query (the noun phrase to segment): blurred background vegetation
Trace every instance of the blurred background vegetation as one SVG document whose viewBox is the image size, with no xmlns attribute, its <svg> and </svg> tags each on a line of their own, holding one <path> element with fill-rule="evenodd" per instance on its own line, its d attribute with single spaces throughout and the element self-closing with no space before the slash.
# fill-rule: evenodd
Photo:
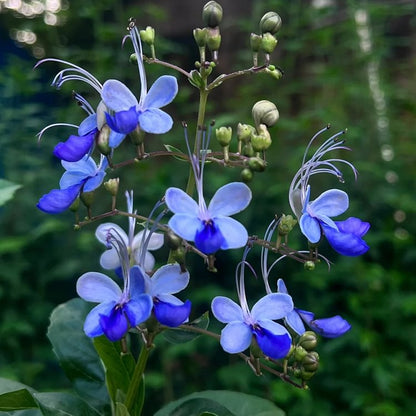
<svg viewBox="0 0 416 416">
<path fill-rule="evenodd" d="M 241 0 L 223 0 L 222 46 L 218 74 L 252 66 L 248 42 L 249 32 L 258 32 L 259 18 L 269 10 L 277 11 L 284 19 L 277 49 L 271 60 L 285 72 L 279 82 L 268 76 L 237 78 L 212 93 L 207 116 L 219 126 L 251 122 L 251 107 L 258 99 L 269 99 L 277 104 L 281 115 L 278 125 L 272 128 L 273 144 L 267 155 L 269 165 L 265 173 L 256 174 L 251 184 L 254 198 L 250 209 L 239 217 L 253 234 L 261 235 L 275 213 L 289 212 L 287 193 L 291 178 L 298 168 L 307 141 L 319 129 L 331 122 L 333 133 L 348 127 L 347 144 L 354 150 L 346 155 L 360 171 L 358 182 L 348 173 L 346 184 L 335 183 L 332 178 L 316 178 L 314 188 L 339 187 L 349 192 L 351 204 L 348 214 L 371 222 L 371 229 L 366 239 L 372 249 L 362 258 L 343 258 L 323 245 L 321 251 L 335 263 L 329 272 L 323 264 L 310 273 L 289 262 L 281 262 L 271 278 L 283 277 L 297 305 L 322 317 L 340 314 L 352 323 L 352 330 L 342 338 L 320 342 L 321 367 L 307 391 L 301 391 L 267 375 L 257 378 L 243 362 L 224 353 L 215 343 L 202 338 L 186 345 L 169 345 L 161 339 L 153 355 L 147 379 L 149 396 L 147 414 L 151 414 L 164 403 L 192 391 L 215 388 L 239 390 L 271 399 L 291 416 L 336 415 L 396 416 L 413 413 L 416 408 L 416 288 L 415 201 L 416 29 L 416 3 L 412 0 L 337 1 L 333 0 Z M 72 88 L 88 96 L 88 88 L 78 84 L 65 85 L 59 93 L 49 85 L 59 67 L 51 62 L 33 71 L 34 64 L 43 57 L 58 57 L 84 67 L 101 80 L 116 78 L 128 83 L 137 94 L 139 87 L 136 67 L 128 64 L 129 48 L 120 48 L 128 17 L 135 16 L 140 26 L 151 25 L 157 29 L 157 55 L 190 70 L 198 56 L 191 29 L 202 26 L 201 13 L 204 0 L 113 1 L 109 0 L 0 0 L 0 177 L 22 185 L 13 200 L 0 209 L 0 374 L 43 390 L 69 387 L 45 337 L 49 315 L 55 306 L 75 296 L 75 281 L 84 271 L 99 270 L 101 247 L 94 237 L 95 224 L 74 233 L 71 213 L 50 217 L 34 208 L 40 196 L 56 186 L 63 171 L 51 152 L 55 144 L 68 136 L 68 129 L 50 130 L 38 144 L 35 134 L 48 124 L 60 121 L 78 124 L 84 115 L 71 99 Z M 156 160 L 108 175 L 121 177 L 122 190 L 134 188 L 136 208 L 145 215 L 168 186 L 184 186 L 188 169 L 177 161 Z M 188 258 L 195 272 L 188 294 L 194 305 L 195 316 L 208 309 L 212 297 L 219 294 L 235 297 L 234 269 L 241 252 L 219 254 L 217 275 L 203 271 L 199 258 Z M 179 77 L 180 93 L 169 109 L 177 123 L 171 133 L 148 140 L 149 149 L 168 144 L 184 148 L 180 119 L 194 125 L 198 97 L 186 80 Z M 206 171 L 206 195 L 229 180 L 239 180 L 239 171 L 209 166 Z M 102 191 L 98 191 L 96 213 L 109 209 L 111 199 Z M 263 294 L 262 284 L 250 278 L 248 284 L 251 301 Z M 157 66 L 147 66 L 149 82 L 162 73 L 175 73 Z M 295 231 L 290 244 L 301 249 L 306 243 Z M 125 142 L 119 152 L 120 158 L 133 149 Z M 249 259 L 255 266 L 259 251 L 254 249 Z M 124 209 L 124 199 L 119 197 L 119 207 Z M 163 252 L 156 258 L 163 263 Z"/>
</svg>

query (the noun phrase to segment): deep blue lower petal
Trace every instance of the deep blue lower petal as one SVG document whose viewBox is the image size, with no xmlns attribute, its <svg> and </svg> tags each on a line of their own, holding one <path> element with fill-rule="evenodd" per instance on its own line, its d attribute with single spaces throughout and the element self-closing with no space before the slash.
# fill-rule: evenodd
<svg viewBox="0 0 416 416">
<path fill-rule="evenodd" d="M 89 153 L 92 147 L 94 142 L 94 138 L 97 130 L 95 130 L 84 136 L 77 136 L 71 135 L 65 142 L 61 142 L 56 145 L 54 149 L 53 154 L 60 159 L 70 162 L 75 162 L 80 160 L 84 156 Z"/>
<path fill-rule="evenodd" d="M 50 214 L 57 214 L 62 212 L 69 208 L 74 201 L 77 197 L 84 182 L 82 182 L 63 189 L 55 189 L 51 190 L 48 194 L 43 195 L 40 199 L 37 205 L 38 208 L 43 211 Z"/>
<path fill-rule="evenodd" d="M 369 250 L 369 246 L 367 244 L 360 236 L 348 231 L 348 229 L 342 230 L 341 229 L 337 231 L 332 228 L 325 226 L 323 226 L 326 238 L 333 249 L 342 255 L 349 256 L 357 256 L 361 255 L 365 253 Z"/>
<path fill-rule="evenodd" d="M 338 315 L 328 318 L 318 319 L 314 319 L 314 315 L 312 312 L 296 309 L 296 311 L 299 315 L 310 328 L 315 332 L 320 335 L 324 337 L 331 338 L 335 338 L 340 336 L 350 330 L 351 326 L 345 319 Z"/>
<path fill-rule="evenodd" d="M 123 111 L 119 111 L 112 115 L 105 113 L 107 123 L 111 130 L 113 130 L 118 133 L 127 134 L 133 131 L 136 127 L 138 123 L 138 116 L 135 107 L 135 105 L 128 110 Z"/>
<path fill-rule="evenodd" d="M 291 339 L 288 333 L 281 335 L 276 335 L 264 328 L 258 326 L 252 330 L 255 336 L 258 344 L 260 348 L 266 356 L 275 359 L 280 359 L 285 357 L 288 353 L 290 349 L 291 345 Z"/>
<path fill-rule="evenodd" d="M 154 302 L 154 312 L 157 320 L 163 325 L 171 327 L 176 327 L 187 321 L 189 317 L 191 309 L 191 303 L 188 299 L 183 305 L 175 305 L 168 303 L 155 299 Z"/>
<path fill-rule="evenodd" d="M 124 315 L 122 308 L 118 307 L 114 307 L 109 315 L 100 315 L 100 324 L 102 328 L 104 333 L 109 340 L 114 342 L 121 339 L 128 330 L 128 325 L 126 317 Z"/>
<path fill-rule="evenodd" d="M 223 236 L 219 229 L 216 227 L 214 222 L 210 221 L 205 223 L 201 231 L 197 231 L 194 242 L 196 247 L 205 254 L 210 254 L 215 253 L 219 249 L 220 249 L 224 242 L 225 241 Z"/>
</svg>

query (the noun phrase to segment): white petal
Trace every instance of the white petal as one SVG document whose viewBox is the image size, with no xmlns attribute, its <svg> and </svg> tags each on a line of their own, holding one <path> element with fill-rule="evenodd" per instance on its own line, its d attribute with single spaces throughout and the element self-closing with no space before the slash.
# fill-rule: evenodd
<svg viewBox="0 0 416 416">
<path fill-rule="evenodd" d="M 112 231 L 114 234 L 118 235 L 122 238 L 126 245 L 128 245 L 128 239 L 127 235 L 123 229 L 118 225 L 113 223 L 103 223 L 97 227 L 95 234 L 96 237 L 99 241 L 107 246 L 107 236 L 108 232 Z"/>
<path fill-rule="evenodd" d="M 109 270 L 113 270 L 117 268 L 121 265 L 119 256 L 115 248 L 112 248 L 107 250 L 103 253 L 102 254 L 100 258 L 100 265 L 105 269 Z"/>
</svg>

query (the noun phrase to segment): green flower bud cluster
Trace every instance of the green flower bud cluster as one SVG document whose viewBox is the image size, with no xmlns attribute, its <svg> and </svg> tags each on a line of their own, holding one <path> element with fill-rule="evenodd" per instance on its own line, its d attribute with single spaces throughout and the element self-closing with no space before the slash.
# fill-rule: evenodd
<svg viewBox="0 0 416 416">
<path fill-rule="evenodd" d="M 203 8 L 202 15 L 203 22 L 206 26 L 203 28 L 198 28 L 194 29 L 193 33 L 195 41 L 200 51 L 201 63 L 205 62 L 205 48 L 207 47 L 210 51 L 212 55 L 212 60 L 217 63 L 218 59 L 218 53 L 221 43 L 221 36 L 219 26 L 222 20 L 223 14 L 223 10 L 220 4 L 212 0 L 205 4 Z"/>
<path fill-rule="evenodd" d="M 270 55 L 273 51 L 277 45 L 278 41 L 275 36 L 280 29 L 282 24 L 281 17 L 277 13 L 273 12 L 268 12 L 260 19 L 260 29 L 261 35 L 253 33 L 250 36 L 250 43 L 251 49 L 253 53 L 253 65 L 256 66 L 258 65 L 258 52 L 262 51 L 265 55 L 267 65 L 270 61 Z"/>
</svg>

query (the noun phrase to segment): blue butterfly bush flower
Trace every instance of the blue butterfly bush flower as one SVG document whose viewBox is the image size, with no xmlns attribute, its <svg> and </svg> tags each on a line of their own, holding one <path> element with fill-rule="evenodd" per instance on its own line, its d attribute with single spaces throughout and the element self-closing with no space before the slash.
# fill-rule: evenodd
<svg viewBox="0 0 416 416">
<path fill-rule="evenodd" d="M 130 267 L 127 247 L 114 230 L 108 233 L 108 244 L 112 245 L 118 252 L 122 266 L 123 288 L 122 290 L 116 282 L 104 274 L 97 272 L 89 272 L 82 275 L 77 281 L 76 289 L 79 296 L 86 301 L 98 303 L 87 316 L 84 325 L 84 331 L 88 337 L 96 337 L 104 334 L 111 341 L 118 341 L 125 335 L 129 328 L 138 326 L 150 317 L 153 305 L 151 296 L 145 292 L 144 283 L 142 277 L 142 272 L 139 266 Z"/>
<path fill-rule="evenodd" d="M 172 76 L 166 75 L 159 77 L 147 92 L 147 84 L 142 55 L 142 49 L 139 32 L 135 25 L 129 25 L 129 29 L 130 33 L 127 37 L 131 39 L 137 60 L 141 86 L 140 97 L 139 101 L 128 87 L 118 80 L 109 79 L 103 85 L 101 96 L 104 103 L 110 111 L 105 113 L 107 122 L 110 128 L 115 131 L 123 134 L 127 134 L 133 131 L 138 127 L 142 130 L 149 133 L 160 134 L 165 133 L 170 130 L 173 124 L 173 120 L 167 113 L 160 109 L 170 103 L 175 97 L 178 90 L 178 86 L 176 78 Z M 116 147 L 118 143 L 110 143 L 110 146 Z"/>
<path fill-rule="evenodd" d="M 66 171 L 62 176 L 59 184 L 61 189 L 54 189 L 41 197 L 37 205 L 40 210 L 50 214 L 57 214 L 67 210 L 80 194 L 82 192 L 91 192 L 100 186 L 103 180 L 108 163 L 105 157 L 101 156 L 100 164 L 97 166 L 94 160 L 86 154 L 82 159 L 76 162 L 72 162 L 60 161 Z"/>
<path fill-rule="evenodd" d="M 195 179 L 198 198 L 197 202 L 180 189 L 174 187 L 168 188 L 165 194 L 165 201 L 170 211 L 174 213 L 168 224 L 171 229 L 183 239 L 194 242 L 196 247 L 205 254 L 211 254 L 220 249 L 224 250 L 243 247 L 247 242 L 248 234 L 244 226 L 239 222 L 229 217 L 247 208 L 251 198 L 251 191 L 245 183 L 235 182 L 227 184 L 218 189 L 207 207 L 203 193 L 203 173 L 209 140 L 209 134 L 205 144 L 205 132 L 200 131 L 198 137 L 197 150 L 196 154 L 202 156 L 197 156 L 190 151 L 188 139 L 185 131 L 186 141 Z"/>
<path fill-rule="evenodd" d="M 324 192 L 314 200 L 310 201 L 311 188 L 309 182 L 311 176 L 323 173 L 335 175 L 340 181 L 344 182 L 342 172 L 334 165 L 338 163 L 345 164 L 351 168 L 356 177 L 357 172 L 354 166 L 346 160 L 333 158 L 324 159 L 327 153 L 336 150 L 351 150 L 343 145 L 345 141 L 337 139 L 345 132 L 339 132 L 324 142 L 309 160 L 306 160 L 306 156 L 314 140 L 323 132 L 327 130 L 329 126 L 317 133 L 311 140 L 306 149 L 301 167 L 293 178 L 289 192 L 289 199 L 292 210 L 298 218 L 301 231 L 311 243 L 318 243 L 324 234 L 330 244 L 338 253 L 348 256 L 357 256 L 366 253 L 370 247 L 362 238 L 369 229 L 370 224 L 352 216 L 344 221 L 334 221 L 332 218 L 344 213 L 349 207 L 349 197 L 344 191 L 337 189 L 331 189 Z"/>
<path fill-rule="evenodd" d="M 115 270 L 121 266 L 120 259 L 117 250 L 112 245 L 108 246 L 107 236 L 109 231 L 115 232 L 128 248 L 132 260 L 136 265 L 141 263 L 145 271 L 149 272 L 153 270 L 155 263 L 155 259 L 149 250 L 156 250 L 162 247 L 164 242 L 163 234 L 154 232 L 150 233 L 144 230 L 141 231 L 135 235 L 135 227 L 136 221 L 134 217 L 129 217 L 129 228 L 128 235 L 119 225 L 112 223 L 104 223 L 98 226 L 95 233 L 96 238 L 108 248 L 100 257 L 100 265 L 105 269 Z M 133 214 L 137 213 L 133 209 L 133 191 L 126 192 L 127 206 L 128 213 Z M 143 254 L 142 248 L 146 244 L 146 249 Z M 144 253 L 144 260 L 141 259 Z"/>
<path fill-rule="evenodd" d="M 229 353 L 240 353 L 247 349 L 251 344 L 254 338 L 262 352 L 268 357 L 275 359 L 280 359 L 286 357 L 291 347 L 291 336 L 285 327 L 274 321 L 286 317 L 293 309 L 293 302 L 289 294 L 279 293 L 268 294 L 257 301 L 253 307 L 249 309 L 247 302 L 244 284 L 244 263 L 242 262 L 237 269 L 236 277 L 237 285 L 237 291 L 240 305 L 227 297 L 219 296 L 215 297 L 212 302 L 211 308 L 215 318 L 226 325 L 221 332 L 220 343 L 223 349 Z M 237 273 L 240 267 L 239 279 Z"/>
</svg>

